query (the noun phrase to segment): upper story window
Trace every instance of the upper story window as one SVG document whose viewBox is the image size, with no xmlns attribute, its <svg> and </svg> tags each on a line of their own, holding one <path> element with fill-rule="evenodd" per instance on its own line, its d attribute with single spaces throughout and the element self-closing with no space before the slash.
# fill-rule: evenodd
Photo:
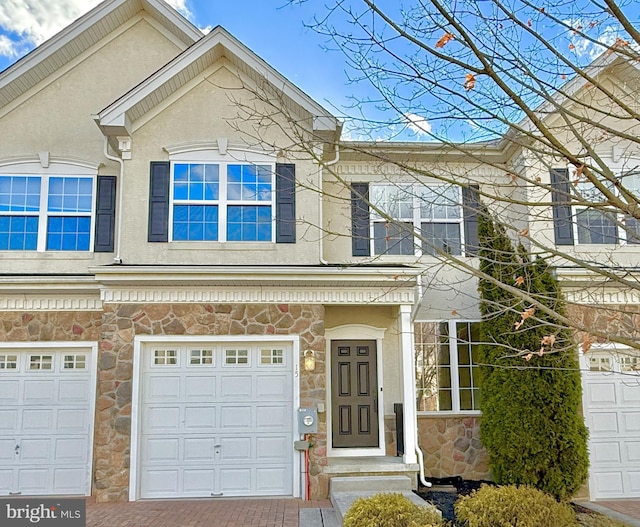
<svg viewBox="0 0 640 527">
<path fill-rule="evenodd" d="M 224 163 L 177 163 L 172 163 L 172 241 L 249 241 L 272 242 L 274 238 L 274 164 Z"/>
<path fill-rule="evenodd" d="M 613 209 L 607 210 L 607 203 L 602 191 L 591 182 L 576 177 L 574 169 L 551 169 L 554 230 L 556 245 L 593 244 L 640 244 L 640 222 L 636 219 L 617 212 Z M 626 172 L 620 168 L 619 182 L 628 190 L 637 196 L 640 195 L 640 172 Z M 618 188 L 611 182 L 603 182 L 612 193 L 619 193 Z"/>
<path fill-rule="evenodd" d="M 370 201 L 374 209 L 371 215 L 371 237 L 373 241 L 373 254 L 408 255 L 433 255 L 440 251 L 454 255 L 461 255 L 463 244 L 463 212 L 461 190 L 460 186 L 448 185 L 423 186 L 419 185 L 385 185 L 370 185 Z"/>
<path fill-rule="evenodd" d="M 479 337 L 479 322 L 452 321 L 439 322 L 419 322 L 415 324 L 415 349 L 417 408 L 418 412 L 444 411 L 455 412 L 480 410 L 480 399 L 478 365 Z"/>
<path fill-rule="evenodd" d="M 95 177 L 88 176 L 0 174 L 0 250 L 37 251 L 91 251 L 94 212 Z"/>
<path fill-rule="evenodd" d="M 266 152 L 242 143 L 232 143 L 222 137 L 212 142 L 199 142 L 163 147 L 169 155 L 168 161 L 154 161 L 150 162 L 148 242 L 176 242 L 191 241 L 214 242 L 257 242 L 287 244 L 296 243 L 296 172 L 294 163 L 279 163 L 275 152 Z"/>
</svg>

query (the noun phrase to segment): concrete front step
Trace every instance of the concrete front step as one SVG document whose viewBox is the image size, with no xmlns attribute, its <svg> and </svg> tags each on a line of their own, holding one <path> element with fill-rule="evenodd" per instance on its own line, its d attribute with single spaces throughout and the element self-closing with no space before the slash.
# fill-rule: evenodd
<svg viewBox="0 0 640 527">
<path fill-rule="evenodd" d="M 344 516 L 355 500 L 360 498 L 372 496 L 380 492 L 391 493 L 401 493 L 414 503 L 420 506 L 431 506 L 418 496 L 411 491 L 412 487 L 412 479 L 406 476 L 356 476 L 354 477 L 333 477 L 330 481 L 330 497 L 339 525 L 343 524 Z"/>
<path fill-rule="evenodd" d="M 410 492 L 412 489 L 412 482 L 410 478 L 406 476 L 355 476 L 351 477 L 332 477 L 330 480 L 330 492 L 337 492 L 370 491 L 377 492 Z"/>
</svg>

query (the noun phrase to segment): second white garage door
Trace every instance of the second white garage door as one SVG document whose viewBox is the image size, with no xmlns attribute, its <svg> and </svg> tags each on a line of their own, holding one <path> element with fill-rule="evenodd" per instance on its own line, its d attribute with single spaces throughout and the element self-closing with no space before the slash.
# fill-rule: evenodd
<svg viewBox="0 0 640 527">
<path fill-rule="evenodd" d="M 140 446 L 140 498 L 289 495 L 293 494 L 293 377 L 292 352 L 286 345 L 243 343 L 216 345 L 147 345 L 143 347 Z"/>
</svg>

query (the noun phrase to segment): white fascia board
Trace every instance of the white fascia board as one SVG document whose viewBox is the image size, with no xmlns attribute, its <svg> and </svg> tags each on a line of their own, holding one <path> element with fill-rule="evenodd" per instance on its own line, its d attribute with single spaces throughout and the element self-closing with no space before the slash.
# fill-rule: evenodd
<svg viewBox="0 0 640 527">
<path fill-rule="evenodd" d="M 381 267 L 375 268 L 353 267 L 310 267 L 312 268 L 288 266 L 269 268 L 250 266 L 227 267 L 223 266 L 191 266 L 187 267 L 173 266 L 158 267 L 154 266 L 111 266 L 91 268 L 90 272 L 94 273 L 97 281 L 102 283 L 115 282 L 153 282 L 169 280 L 199 281 L 197 280 L 235 281 L 241 279 L 245 281 L 296 281 L 317 282 L 325 280 L 333 282 L 338 281 L 351 282 L 388 282 L 400 286 L 407 282 L 413 283 L 422 270 L 418 268 L 402 267 Z"/>
<path fill-rule="evenodd" d="M 36 65 L 44 61 L 54 53 L 68 44 L 103 18 L 122 5 L 133 0 L 106 0 L 37 47 L 2 73 L 0 73 L 0 89 L 14 81 Z M 167 21 L 177 27 L 194 41 L 201 39 L 203 34 L 174 9 L 168 6 L 164 2 L 156 0 L 144 0 L 144 6 L 165 17 Z"/>
<path fill-rule="evenodd" d="M 282 90 L 285 94 L 316 117 L 322 119 L 321 123 L 326 129 L 335 130 L 339 127 L 338 120 L 277 72 L 270 66 L 232 36 L 223 28 L 219 26 L 212 31 L 125 95 L 101 111 L 98 115 L 98 126 L 109 126 L 114 123 L 127 125 L 123 117 L 128 110 L 170 79 L 181 72 L 190 64 L 198 59 L 218 45 L 221 46 L 244 62 L 277 88 Z"/>
<path fill-rule="evenodd" d="M 26 276 L 0 276 L 0 292 L 6 294 L 14 291 L 18 291 L 22 293 L 32 292 L 42 294 L 58 293 L 62 291 L 76 293 L 89 293 L 93 294 L 99 292 L 99 286 L 94 276 L 51 276 L 41 277 L 24 275 Z"/>
<path fill-rule="evenodd" d="M 145 10 L 151 13 L 155 11 L 163 18 L 169 21 L 194 42 L 198 41 L 204 37 L 204 33 L 187 19 L 162 0 L 144 0 L 143 3 Z"/>
</svg>

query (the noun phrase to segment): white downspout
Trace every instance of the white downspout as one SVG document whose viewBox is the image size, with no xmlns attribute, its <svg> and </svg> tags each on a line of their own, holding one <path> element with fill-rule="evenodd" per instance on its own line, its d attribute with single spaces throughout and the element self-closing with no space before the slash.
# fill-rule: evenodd
<svg viewBox="0 0 640 527">
<path fill-rule="evenodd" d="M 328 265 L 328 263 L 323 257 L 323 241 L 324 237 L 322 233 L 323 231 L 323 201 L 321 198 L 320 202 L 319 213 L 319 234 L 320 232 L 319 241 L 319 257 L 320 263 L 324 265 Z M 334 159 L 320 164 L 320 193 L 322 199 L 322 171 L 324 167 L 332 166 L 338 162 L 340 158 L 340 152 L 338 143 L 336 143 L 335 148 L 335 155 Z"/>
<path fill-rule="evenodd" d="M 114 234 L 115 234 L 115 249 L 116 254 L 114 258 L 114 263 L 118 265 L 122 264 L 121 253 L 121 237 L 120 235 L 121 231 L 122 211 L 123 207 L 122 205 L 123 195 L 122 186 L 124 170 L 124 163 L 123 159 L 117 156 L 114 156 L 108 153 L 108 137 L 105 137 L 104 144 L 104 154 L 107 159 L 120 163 L 120 171 L 118 179 L 118 206 L 117 223 Z"/>
</svg>

